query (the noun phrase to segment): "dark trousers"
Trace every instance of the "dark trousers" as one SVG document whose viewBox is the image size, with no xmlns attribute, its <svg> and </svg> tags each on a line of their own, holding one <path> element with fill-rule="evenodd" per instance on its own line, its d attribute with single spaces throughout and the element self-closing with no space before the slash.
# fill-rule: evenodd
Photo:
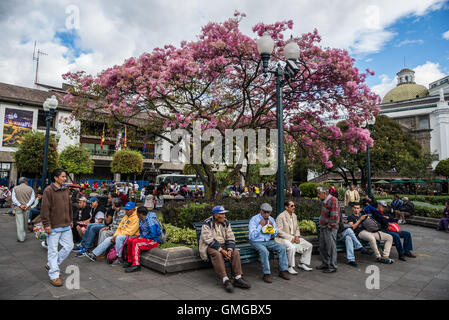
<svg viewBox="0 0 449 320">
<path fill-rule="evenodd" d="M 206 250 L 209 256 L 215 272 L 221 279 L 227 276 L 224 257 L 218 250 L 217 250 L 210 247 Z M 234 275 L 242 275 L 242 270 L 239 250 L 234 249 L 230 260 L 232 269 Z M 221 247 L 226 250 L 226 246 Z"/>
<path fill-rule="evenodd" d="M 401 231 L 400 233 L 388 231 L 384 230 L 385 233 L 390 234 L 393 238 L 393 242 L 396 247 L 397 251 L 400 256 L 404 254 L 406 252 L 412 251 L 413 250 L 411 234 L 407 231 Z M 403 238 L 404 239 L 403 244 L 401 242 L 401 238 Z"/>
<path fill-rule="evenodd" d="M 319 250 L 322 261 L 323 264 L 328 266 L 329 269 L 337 269 L 337 250 L 336 245 L 338 228 L 329 229 L 329 228 L 321 226 L 320 231 L 320 245 Z"/>
</svg>

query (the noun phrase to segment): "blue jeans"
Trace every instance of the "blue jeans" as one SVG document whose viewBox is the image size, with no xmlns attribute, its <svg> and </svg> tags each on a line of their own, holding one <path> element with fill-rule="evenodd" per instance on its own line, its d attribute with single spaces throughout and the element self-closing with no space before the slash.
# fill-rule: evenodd
<svg viewBox="0 0 449 320">
<path fill-rule="evenodd" d="M 251 245 L 258 251 L 261 264 L 262 268 L 264 274 L 270 274 L 269 251 L 277 252 L 279 260 L 278 260 L 280 271 L 288 271 L 288 263 L 286 251 L 286 247 L 272 240 L 266 242 L 264 241 L 251 241 Z"/>
<path fill-rule="evenodd" d="M 390 234 L 393 238 L 393 242 L 396 247 L 397 251 L 400 256 L 404 254 L 406 252 L 412 251 L 413 250 L 411 234 L 407 231 L 401 231 L 400 233 L 384 230 L 382 231 L 388 234 Z M 404 241 L 402 246 L 401 239 L 403 237 Z"/>
<path fill-rule="evenodd" d="M 362 248 L 363 247 L 359 240 L 357 238 L 355 234 L 352 229 L 353 228 L 346 228 L 341 234 L 338 240 L 339 241 L 345 240 L 346 251 L 348 262 L 355 261 L 354 249 L 355 250 L 357 250 Z"/>
<path fill-rule="evenodd" d="M 52 231 L 47 237 L 46 241 L 48 246 L 48 265 L 50 269 L 48 273 L 51 281 L 52 280 L 59 278 L 60 272 L 59 267 L 64 260 L 68 257 L 70 253 L 73 248 L 73 239 L 72 230 L 61 232 L 56 232 Z M 61 244 L 62 248 L 58 253 L 58 244 Z"/>
<path fill-rule="evenodd" d="M 111 239 L 113 237 L 108 237 L 101 243 L 92 251 L 95 255 L 96 256 L 98 256 L 104 253 L 112 244 Z M 122 252 L 123 251 L 119 249 L 121 249 L 126 238 L 126 236 L 124 235 L 120 235 L 115 238 L 115 247 L 117 251 L 117 256 L 121 258 Z"/>
<path fill-rule="evenodd" d="M 38 209 L 32 208 L 31 210 L 30 208 L 29 220 L 28 218 L 28 223 L 32 223 L 30 222 L 39 215 L 40 215 L 40 210 Z"/>
<path fill-rule="evenodd" d="M 95 224 L 89 224 L 87 227 L 81 242 L 81 246 L 86 249 L 90 249 L 92 247 L 96 237 L 99 233 L 100 230 L 107 226 L 103 223 L 97 223 Z"/>
</svg>

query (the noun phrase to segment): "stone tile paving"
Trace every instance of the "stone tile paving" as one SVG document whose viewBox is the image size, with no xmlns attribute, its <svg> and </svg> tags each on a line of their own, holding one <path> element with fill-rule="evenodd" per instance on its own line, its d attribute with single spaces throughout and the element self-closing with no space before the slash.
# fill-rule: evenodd
<svg viewBox="0 0 449 320">
<path fill-rule="evenodd" d="M 121 267 L 112 267 L 103 260 L 95 263 L 85 258 L 77 258 L 73 253 L 62 265 L 62 278 L 65 282 L 70 275 L 65 273 L 67 266 L 72 265 L 78 266 L 80 271 L 80 289 L 71 290 L 66 287 L 55 288 L 49 284 L 47 272 L 44 268 L 46 261 L 46 252 L 31 232 L 23 244 L 16 241 L 15 218 L 4 213 L 6 209 L 0 209 L 0 299 L 35 299 L 86 300 L 106 299 L 197 300 L 209 299 L 246 300 L 280 300 L 351 299 L 371 300 L 428 299 L 449 299 L 449 234 L 422 227 L 406 225 L 401 228 L 412 232 L 414 251 L 418 257 L 405 262 L 398 261 L 391 265 L 376 264 L 373 257 L 356 254 L 359 267 L 353 268 L 346 264 L 345 254 L 338 254 L 338 272 L 333 274 L 324 274 L 318 271 L 301 272 L 288 281 L 278 278 L 277 261 L 271 261 L 273 284 L 264 283 L 261 279 L 261 266 L 257 263 L 243 265 L 245 277 L 253 287 L 246 291 L 236 288 L 234 294 L 229 294 L 224 291 L 219 280 L 211 269 L 196 270 L 164 275 L 144 267 L 141 272 L 126 275 Z M 367 289 L 365 283 L 369 274 L 364 272 L 369 265 L 376 265 L 380 271 L 380 289 Z M 312 266 L 320 265 L 319 255 L 313 255 Z M 393 248 L 391 257 L 397 260 L 397 251 Z"/>
</svg>

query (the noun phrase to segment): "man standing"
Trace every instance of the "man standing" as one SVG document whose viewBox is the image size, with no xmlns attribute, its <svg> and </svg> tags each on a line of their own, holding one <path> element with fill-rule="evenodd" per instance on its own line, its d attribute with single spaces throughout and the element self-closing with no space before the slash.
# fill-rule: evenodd
<svg viewBox="0 0 449 320">
<path fill-rule="evenodd" d="M 46 266 L 50 279 L 51 284 L 58 287 L 63 285 L 62 281 L 59 277 L 60 271 L 59 267 L 64 260 L 68 257 L 73 247 L 73 238 L 71 228 L 73 225 L 73 216 L 72 207 L 69 190 L 64 187 L 67 178 L 65 170 L 57 169 L 52 174 L 52 178 L 54 182 L 45 188 L 43 196 L 40 216 L 47 235 L 48 255 L 48 262 Z M 62 248 L 58 253 L 58 245 L 61 244 Z"/>
<path fill-rule="evenodd" d="M 228 261 L 231 263 L 233 273 L 235 274 L 234 282 L 234 286 L 246 289 L 250 288 L 250 285 L 242 278 L 242 270 L 239 250 L 235 250 L 235 237 L 230 224 L 225 215 L 228 211 L 221 206 L 217 206 L 212 209 L 212 216 L 205 221 L 202 227 L 199 243 L 199 250 L 201 258 L 205 261 L 210 260 L 213 266 L 215 272 L 223 281 L 224 289 L 228 292 L 233 292 L 233 286 L 226 272 L 225 262 Z"/>
<path fill-rule="evenodd" d="M 304 239 L 300 237 L 300 230 L 299 230 L 297 217 L 294 213 L 295 205 L 293 201 L 285 201 L 284 205 L 285 211 L 280 214 L 276 219 L 276 223 L 279 230 L 279 233 L 275 239 L 275 241 L 285 246 L 286 246 L 289 267 L 288 272 L 291 274 L 298 274 L 294 268 L 295 264 L 295 256 L 296 252 L 301 253 L 301 260 L 297 267 L 309 272 L 313 269 L 307 266 L 310 265 L 313 245 L 308 242 Z"/>
<path fill-rule="evenodd" d="M 24 242 L 26 237 L 26 232 L 28 224 L 28 219 L 30 211 L 31 206 L 35 200 L 35 195 L 33 189 L 29 186 L 26 178 L 22 176 L 19 180 L 19 185 L 13 188 L 11 199 L 13 203 L 16 208 L 15 212 L 16 218 L 17 236 L 19 242 Z"/>
<path fill-rule="evenodd" d="M 317 195 L 322 202 L 322 206 L 320 220 L 320 238 L 319 236 L 320 245 L 319 249 L 322 260 L 322 265 L 316 267 L 317 270 L 321 270 L 325 273 L 332 273 L 337 271 L 337 251 L 336 246 L 338 227 L 340 212 L 337 198 L 329 194 L 328 190 L 323 187 L 317 187 Z"/>
<path fill-rule="evenodd" d="M 345 211 L 346 215 L 348 215 L 352 214 L 352 207 L 355 203 L 359 203 L 360 201 L 360 196 L 356 189 L 355 191 L 355 186 L 352 184 L 351 184 L 349 189 L 346 191 L 344 199 Z"/>
<path fill-rule="evenodd" d="M 275 252 L 278 254 L 279 262 L 278 260 L 280 272 L 279 276 L 286 280 L 291 280 L 288 271 L 288 264 L 286 252 L 286 247 L 274 241 L 273 238 L 277 236 L 279 232 L 274 219 L 270 215 L 272 211 L 272 207 L 267 203 L 263 203 L 260 208 L 261 212 L 252 218 L 249 223 L 249 239 L 253 247 L 258 251 L 263 272 L 263 282 L 272 283 L 269 259 L 269 251 Z"/>
</svg>

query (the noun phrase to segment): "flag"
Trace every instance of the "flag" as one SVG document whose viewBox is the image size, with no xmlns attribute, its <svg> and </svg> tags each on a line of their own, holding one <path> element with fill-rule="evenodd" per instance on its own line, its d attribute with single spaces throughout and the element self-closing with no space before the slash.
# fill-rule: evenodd
<svg viewBox="0 0 449 320">
<path fill-rule="evenodd" d="M 125 126 L 124 137 L 123 147 L 126 148 L 126 144 L 127 134 L 127 126 Z"/>
<path fill-rule="evenodd" d="M 105 123 L 103 127 L 101 142 L 100 144 L 102 151 L 103 149 L 103 144 L 105 140 Z"/>
<path fill-rule="evenodd" d="M 143 145 L 142 154 L 145 154 L 146 149 L 146 145 L 147 135 L 146 133 L 145 139 Z"/>
</svg>

